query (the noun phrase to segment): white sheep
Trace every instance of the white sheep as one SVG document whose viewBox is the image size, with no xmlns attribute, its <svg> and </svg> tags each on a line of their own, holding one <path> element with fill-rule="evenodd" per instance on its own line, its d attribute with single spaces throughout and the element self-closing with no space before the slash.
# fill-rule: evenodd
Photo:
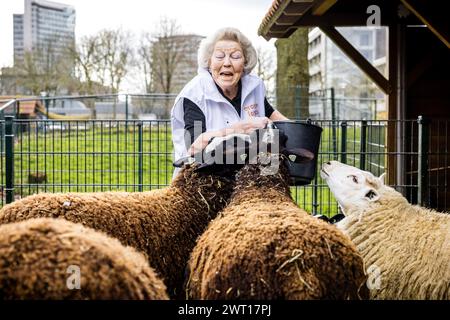
<svg viewBox="0 0 450 320">
<path fill-rule="evenodd" d="M 336 161 L 324 163 L 321 170 L 321 176 L 327 183 L 336 198 L 346 217 L 337 224 L 353 241 L 364 258 L 369 274 L 368 282 L 372 299 L 450 299 L 450 215 L 438 212 L 415 205 L 411 205 L 399 192 L 384 184 L 383 175 L 379 178 L 370 173 Z"/>
</svg>

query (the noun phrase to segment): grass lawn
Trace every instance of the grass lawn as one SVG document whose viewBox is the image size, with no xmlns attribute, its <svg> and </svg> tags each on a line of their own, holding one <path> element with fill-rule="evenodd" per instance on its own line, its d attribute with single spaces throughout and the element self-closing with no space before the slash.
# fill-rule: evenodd
<svg viewBox="0 0 450 320">
<path fill-rule="evenodd" d="M 58 192 L 79 191 L 85 192 L 94 191 L 119 190 L 136 191 L 140 189 L 147 190 L 158 188 L 169 183 L 172 175 L 172 162 L 171 157 L 172 149 L 170 128 L 168 124 L 164 123 L 158 127 L 142 129 L 142 152 L 139 152 L 139 132 L 136 126 L 122 126 L 116 127 L 98 126 L 92 127 L 87 130 L 51 130 L 18 134 L 18 141 L 15 145 L 15 178 L 16 192 L 23 196 L 40 191 Z M 30 183 L 30 175 L 41 173 L 46 174 L 46 184 Z M 138 164 L 141 163 L 141 171 Z"/>
</svg>

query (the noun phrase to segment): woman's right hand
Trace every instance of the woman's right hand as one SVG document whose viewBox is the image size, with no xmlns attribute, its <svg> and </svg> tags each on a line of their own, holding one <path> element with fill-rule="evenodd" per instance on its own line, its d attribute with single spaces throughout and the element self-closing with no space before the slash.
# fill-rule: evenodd
<svg viewBox="0 0 450 320">
<path fill-rule="evenodd" d="M 265 128 L 270 120 L 266 117 L 255 117 L 247 120 L 245 120 L 238 122 L 231 126 L 232 129 L 234 129 L 235 133 L 241 133 L 248 134 L 252 132 L 257 129 L 261 129 Z"/>
<path fill-rule="evenodd" d="M 261 129 L 265 128 L 270 120 L 266 117 L 255 117 L 250 119 L 241 121 L 234 124 L 228 128 L 223 129 L 215 131 L 205 132 L 198 136 L 197 138 L 188 150 L 188 154 L 193 155 L 197 153 L 202 151 L 208 144 L 211 139 L 215 137 L 220 137 L 225 136 L 229 134 L 237 134 L 235 133 L 249 134 L 257 129 Z"/>
</svg>

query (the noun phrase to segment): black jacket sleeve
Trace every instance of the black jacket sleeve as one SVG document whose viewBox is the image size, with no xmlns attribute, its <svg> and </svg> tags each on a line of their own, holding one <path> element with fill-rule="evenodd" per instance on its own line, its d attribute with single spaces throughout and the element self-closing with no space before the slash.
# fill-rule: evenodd
<svg viewBox="0 0 450 320">
<path fill-rule="evenodd" d="M 269 118 L 275 110 L 274 109 L 268 101 L 266 97 L 265 96 L 264 100 L 265 116 Z"/>
<path fill-rule="evenodd" d="M 183 101 L 184 117 L 184 122 L 185 124 L 184 129 L 188 131 L 191 137 L 190 144 L 192 144 L 198 136 L 202 133 L 206 131 L 206 120 L 204 115 L 200 108 L 196 104 L 190 100 L 185 97 Z M 196 132 L 197 135 L 194 134 L 194 126 L 196 125 L 201 126 L 201 132 Z"/>
</svg>

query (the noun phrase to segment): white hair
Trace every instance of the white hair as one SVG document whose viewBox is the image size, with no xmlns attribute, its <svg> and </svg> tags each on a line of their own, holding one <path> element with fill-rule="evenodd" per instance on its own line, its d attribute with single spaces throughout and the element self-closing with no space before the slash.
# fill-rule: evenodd
<svg viewBox="0 0 450 320">
<path fill-rule="evenodd" d="M 209 68 L 210 60 L 213 53 L 214 48 L 215 44 L 219 41 L 225 40 L 234 41 L 240 44 L 242 48 L 245 60 L 244 67 L 244 73 L 248 74 L 252 71 L 255 66 L 257 62 L 257 55 L 256 51 L 251 42 L 242 32 L 235 28 L 226 27 L 218 30 L 213 34 L 202 40 L 202 41 L 198 50 L 198 68 L 208 70 Z"/>
</svg>

